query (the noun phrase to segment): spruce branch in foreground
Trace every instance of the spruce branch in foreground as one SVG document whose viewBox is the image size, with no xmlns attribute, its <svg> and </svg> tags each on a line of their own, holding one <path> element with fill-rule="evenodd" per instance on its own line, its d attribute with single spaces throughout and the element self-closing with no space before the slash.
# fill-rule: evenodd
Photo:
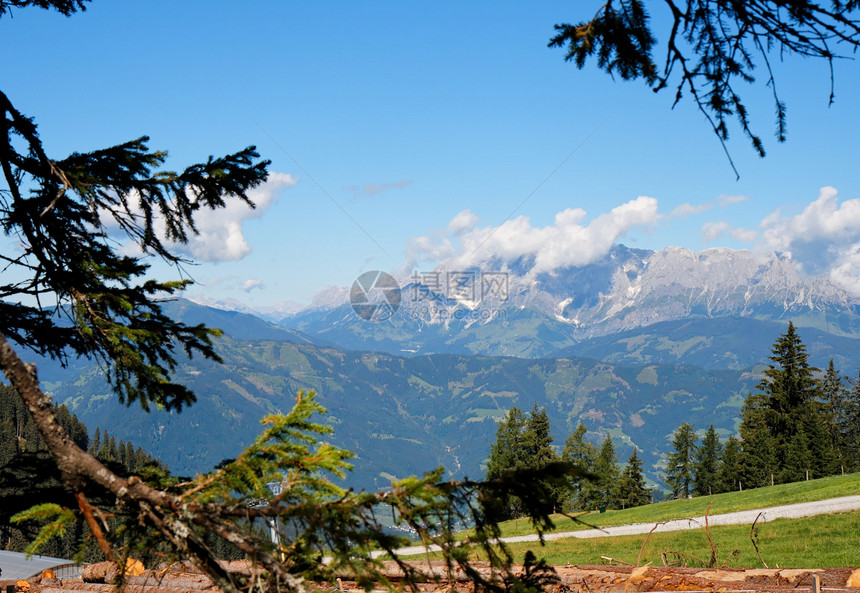
<svg viewBox="0 0 860 593">
<path fill-rule="evenodd" d="M 300 394 L 293 409 L 286 415 L 266 418 L 267 429 L 239 457 L 216 470 L 169 490 L 153 488 L 136 477 L 126 479 L 116 474 L 71 441 L 57 422 L 50 398 L 40 390 L 33 369 L 21 361 L 5 339 L 0 336 L 0 365 L 27 405 L 58 464 L 67 485 L 77 489 L 78 512 L 89 520 L 102 511 L 88 502 L 80 490 L 83 485 L 96 484 L 116 499 L 116 508 L 143 528 L 140 535 L 155 541 L 168 541 L 177 557 L 189 560 L 225 591 L 236 593 L 250 588 L 304 591 L 306 582 L 333 582 L 336 574 L 349 571 L 362 586 L 379 585 L 393 587 L 383 574 L 380 550 L 396 560 L 406 576 L 403 582 L 412 589 L 427 578 L 413 565 L 400 561 L 395 550 L 411 542 L 403 537 L 386 534 L 381 516 L 391 514 L 396 524 L 411 528 L 423 544 L 442 549 L 448 574 L 466 574 L 479 589 L 489 591 L 528 590 L 528 582 L 511 570 L 513 559 L 498 538 L 497 514 L 508 496 L 517 495 L 527 506 L 540 509 L 546 499 L 533 488 L 534 472 L 512 473 L 503 479 L 486 482 L 440 482 L 441 471 L 394 482 L 390 490 L 375 493 L 344 490 L 330 481 L 349 469 L 349 452 L 316 440 L 331 429 L 312 421 L 312 415 L 325 412 L 312 394 Z M 265 570 L 265 579 L 246 582 L 238 575 L 226 572 L 199 534 L 203 529 L 235 545 Z M 60 531 L 72 511 L 53 507 L 33 509 L 21 515 L 22 519 L 50 514 L 58 519 L 45 526 L 39 542 Z M 279 518 L 284 543 L 277 549 L 248 520 L 256 518 Z M 114 552 L 118 535 L 107 531 L 97 536 L 107 558 L 126 558 L 124 551 Z M 476 569 L 469 561 L 469 553 L 477 546 L 493 567 L 489 575 Z M 457 541 L 454 531 L 467 520 L 475 526 L 467 542 Z M 568 466 L 559 463 L 544 472 L 560 481 L 568 478 Z M 533 522 L 539 533 L 552 526 L 549 516 L 535 512 Z M 273 496 L 266 483 L 279 481 L 281 492 Z M 539 579 L 548 578 L 544 566 Z"/>
</svg>

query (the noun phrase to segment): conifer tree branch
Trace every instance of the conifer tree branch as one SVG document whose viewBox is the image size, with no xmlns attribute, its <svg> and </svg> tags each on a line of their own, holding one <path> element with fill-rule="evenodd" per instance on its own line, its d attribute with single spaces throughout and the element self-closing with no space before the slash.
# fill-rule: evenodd
<svg viewBox="0 0 860 593">
<path fill-rule="evenodd" d="M 530 515 L 539 534 L 552 527 L 547 502 L 550 490 L 533 487 L 538 479 L 562 483 L 580 472 L 568 464 L 555 462 L 539 470 L 524 470 L 484 482 L 440 482 L 441 469 L 420 478 L 408 478 L 394 483 L 390 490 L 375 493 L 344 491 L 323 477 L 324 472 L 336 475 L 347 467 L 348 452 L 317 442 L 314 435 L 328 433 L 329 428 L 313 423 L 310 417 L 321 409 L 311 395 L 299 397 L 291 414 L 268 419 L 270 427 L 242 456 L 209 476 L 200 476 L 178 493 L 152 487 L 135 477 L 123 478 L 72 442 L 57 420 L 50 397 L 41 390 L 33 367 L 23 362 L 0 333 L 0 366 L 27 406 L 38 429 L 107 557 L 116 556 L 109 543 L 110 536 L 94 524 L 98 509 L 83 498 L 82 491 L 91 484 L 106 490 L 125 513 L 162 536 L 179 556 L 188 559 L 227 593 L 238 593 L 249 585 L 226 571 L 195 529 L 211 532 L 252 557 L 278 586 L 301 593 L 307 580 L 331 580 L 337 570 L 348 569 L 362 583 L 388 583 L 373 552 L 381 549 L 395 559 L 406 575 L 405 582 L 415 591 L 419 581 L 428 577 L 398 557 L 396 550 L 407 542 L 403 538 L 387 535 L 374 510 L 381 504 L 392 509 L 398 522 L 415 530 L 423 544 L 440 546 L 449 572 L 460 571 L 483 590 L 500 593 L 527 579 L 546 580 L 548 568 L 538 563 L 525 576 L 512 573 L 513 558 L 499 541 L 498 512 L 501 502 L 515 495 Z M 291 527 L 291 545 L 277 551 L 238 520 L 255 516 L 277 517 Z M 454 536 L 454 527 L 467 518 L 475 524 L 470 540 L 492 564 L 489 576 L 476 569 L 469 560 L 469 551 Z M 267 479 L 281 475 L 286 491 L 275 497 L 267 493 Z M 328 564 L 321 561 L 326 554 L 332 559 Z"/>
<path fill-rule="evenodd" d="M 728 149 L 729 119 L 734 119 L 759 156 L 765 156 L 764 143 L 752 127 L 742 88 L 756 83 L 755 69 L 762 64 L 768 75 L 765 84 L 771 87 L 776 118 L 776 138 L 780 143 L 786 140 L 786 106 L 778 94 L 770 58 L 794 55 L 825 60 L 830 73 L 829 104 L 834 101 L 835 61 L 855 54 L 860 47 L 860 2 L 833 2 L 830 7 L 815 1 L 754 0 L 747 2 L 728 0 L 663 0 L 671 22 L 665 39 L 662 66 L 653 57 L 659 46 L 644 0 L 611 0 L 604 4 L 591 20 L 572 25 L 558 24 L 549 46 L 566 48 L 565 58 L 581 68 L 592 58 L 601 69 L 624 80 L 642 79 L 656 92 L 673 85 L 675 89 L 674 106 L 688 93 L 720 142 L 733 169 L 737 172 Z"/>
</svg>

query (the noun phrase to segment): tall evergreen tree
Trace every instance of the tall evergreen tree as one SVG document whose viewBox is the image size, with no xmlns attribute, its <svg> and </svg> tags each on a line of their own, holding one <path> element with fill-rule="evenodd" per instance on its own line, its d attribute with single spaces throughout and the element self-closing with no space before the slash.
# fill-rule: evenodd
<svg viewBox="0 0 860 593">
<path fill-rule="evenodd" d="M 94 436 L 88 448 L 88 453 L 91 455 L 96 456 L 101 448 L 101 432 L 100 427 L 96 427 Z"/>
<path fill-rule="evenodd" d="M 562 454 L 562 460 L 578 467 L 587 473 L 596 474 L 597 468 L 598 448 L 594 445 L 585 441 L 586 427 L 581 421 L 574 432 L 568 436 Z M 592 480 L 577 476 L 571 479 L 570 493 L 571 497 L 570 503 L 574 510 L 589 510 L 594 509 L 597 503 L 597 484 Z"/>
<path fill-rule="evenodd" d="M 833 359 L 830 359 L 824 375 L 819 382 L 819 415 L 820 423 L 818 430 L 825 431 L 822 441 L 814 440 L 811 446 L 811 453 L 815 456 L 820 456 L 819 447 L 825 448 L 825 459 L 831 463 L 828 467 L 823 468 L 826 474 L 836 473 L 843 462 L 845 448 L 839 429 L 839 418 L 846 405 L 847 393 L 845 383 L 839 371 L 835 368 Z M 807 420 L 806 430 L 815 440 L 816 427 L 810 426 Z"/>
<path fill-rule="evenodd" d="M 523 452 L 526 467 L 540 469 L 557 459 L 551 445 L 554 439 L 550 433 L 550 421 L 545 408 L 540 408 L 536 403 L 525 423 L 522 440 Z"/>
<path fill-rule="evenodd" d="M 787 332 L 778 338 L 772 349 L 771 363 L 758 386 L 759 393 L 749 395 L 742 410 L 740 431 L 743 444 L 740 481 L 747 487 L 756 487 L 774 482 L 789 482 L 809 477 L 821 477 L 838 471 L 846 447 L 842 446 L 839 415 L 846 402 L 844 385 L 832 362 L 821 380 L 817 382 L 812 375 L 818 370 L 809 365 L 805 347 L 790 322 Z"/>
<path fill-rule="evenodd" d="M 739 432 L 742 445 L 739 459 L 738 486 L 749 489 L 770 484 L 772 478 L 778 470 L 774 441 L 767 420 L 769 412 L 769 406 L 767 396 L 756 393 L 751 393 L 746 397 L 741 413 L 741 421 Z"/>
<path fill-rule="evenodd" d="M 545 408 L 541 408 L 535 404 L 525 423 L 522 439 L 524 468 L 537 471 L 544 470 L 549 464 L 560 460 L 552 447 L 553 438 L 550 432 L 550 421 Z M 541 510 L 548 513 L 555 512 L 560 509 L 564 493 L 563 489 L 555 485 L 555 480 L 542 481 L 542 486 L 552 493 L 551 500 L 546 501 L 547 507 Z"/>
<path fill-rule="evenodd" d="M 618 487 L 619 473 L 617 457 L 613 441 L 608 433 L 600 448 L 595 467 L 595 472 L 597 476 L 597 491 L 596 501 L 598 507 L 609 508 L 616 508 L 618 505 Z"/>
<path fill-rule="evenodd" d="M 810 459 L 809 468 L 809 479 L 825 477 L 839 471 L 841 453 L 836 445 L 831 439 L 831 418 L 820 413 L 825 404 L 817 399 L 809 403 L 809 412 L 801 417 L 801 433 L 805 442 L 806 448 L 809 452 Z"/>
<path fill-rule="evenodd" d="M 645 484 L 642 471 L 643 467 L 642 460 L 638 457 L 637 451 L 634 447 L 634 450 L 630 457 L 620 478 L 618 491 L 619 501 L 623 509 L 649 504 L 651 500 L 651 494 Z"/>
<path fill-rule="evenodd" d="M 820 390 L 821 398 L 824 403 L 823 412 L 829 419 L 830 436 L 833 442 L 838 442 L 837 419 L 839 415 L 839 411 L 845 407 L 846 399 L 846 386 L 840 374 L 835 368 L 833 359 L 830 359 L 825 373 L 820 382 Z"/>
<path fill-rule="evenodd" d="M 855 468 L 860 467 L 856 462 L 857 450 L 860 445 L 860 427 L 858 427 L 858 419 L 857 409 L 860 405 L 860 390 L 858 390 L 858 383 L 850 380 L 846 381 L 834 367 L 832 358 L 821 382 L 822 401 L 827 423 L 829 441 L 833 458 L 833 466 L 830 473 L 837 473 Z"/>
<path fill-rule="evenodd" d="M 665 478 L 667 484 L 671 490 L 673 498 L 686 498 L 691 495 L 695 471 L 695 457 L 697 437 L 693 426 L 685 422 L 676 429 L 672 440 L 673 451 L 669 453 Z"/>
<path fill-rule="evenodd" d="M 726 440 L 717 476 L 717 488 L 716 492 L 724 492 L 735 491 L 740 488 L 740 476 L 741 444 L 738 438 L 733 435 Z"/>
<path fill-rule="evenodd" d="M 810 440 L 806 434 L 801 438 L 797 437 L 798 433 L 806 433 L 810 428 L 809 417 L 815 417 L 812 426 L 820 423 L 820 407 L 817 400 L 819 393 L 814 374 L 819 370 L 809 365 L 806 349 L 790 321 L 787 331 L 777 339 L 772 349 L 771 362 L 757 388 L 768 397 L 768 411 L 766 421 L 774 443 L 778 481 L 785 482 L 795 478 L 798 457 L 811 460 Z M 817 458 L 816 463 L 820 465 L 830 465 L 832 460 Z M 821 432 L 817 426 L 814 430 L 816 434 Z"/>
<path fill-rule="evenodd" d="M 718 483 L 718 476 L 722 447 L 712 423 L 706 432 L 701 444 L 696 450 L 694 468 L 694 493 L 699 496 L 710 495 L 719 490 Z"/>
<path fill-rule="evenodd" d="M 517 407 L 513 407 L 498 425 L 496 441 L 491 447 L 491 452 L 487 464 L 486 479 L 503 478 L 512 471 L 523 470 L 539 472 L 559 459 L 551 445 L 553 438 L 550 432 L 549 418 L 546 410 L 536 405 L 527 417 Z M 539 478 L 540 491 L 547 494 L 539 507 L 533 507 L 531 512 L 551 513 L 559 509 L 565 491 L 558 477 Z M 522 510 L 522 501 L 514 496 L 510 496 L 505 503 L 505 508 L 502 513 L 502 517 L 517 518 Z"/>
<path fill-rule="evenodd" d="M 486 480 L 503 478 L 507 472 L 525 469 L 525 447 L 523 441 L 523 434 L 526 422 L 525 416 L 519 408 L 514 405 L 497 426 L 496 437 L 496 442 L 491 445 L 491 450 L 487 465 Z M 507 518 L 514 518 L 518 516 L 520 509 L 520 501 L 514 497 L 509 497 L 505 502 Z"/>
<path fill-rule="evenodd" d="M 838 421 L 839 432 L 843 443 L 844 462 L 846 471 L 860 471 L 860 371 L 857 378 L 851 382 L 851 387 L 847 394 L 844 407 L 839 416 Z"/>
</svg>

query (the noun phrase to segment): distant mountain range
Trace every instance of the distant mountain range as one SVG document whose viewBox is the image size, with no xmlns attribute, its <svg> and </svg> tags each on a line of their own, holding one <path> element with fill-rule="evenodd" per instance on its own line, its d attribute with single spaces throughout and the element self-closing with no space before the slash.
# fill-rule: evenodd
<svg viewBox="0 0 860 593">
<path fill-rule="evenodd" d="M 450 353 L 529 357 L 553 356 L 560 352 L 578 354 L 576 346 L 589 339 L 639 329 L 663 322 L 694 319 L 738 319 L 777 322 L 812 328 L 837 336 L 860 337 L 860 301 L 824 278 L 802 279 L 788 257 L 716 248 L 697 253 L 681 248 L 668 248 L 654 252 L 617 245 L 600 261 L 581 267 L 558 270 L 553 274 L 531 275 L 532 261 L 491 262 L 479 269 L 456 271 L 443 266 L 404 282 L 398 311 L 389 321 L 374 324 L 356 316 L 349 305 L 349 289 L 333 289 L 320 296 L 311 307 L 282 319 L 278 324 L 306 333 L 341 348 L 382 351 L 397 354 Z M 504 290 L 487 290 L 491 282 L 504 282 Z"/>
<path fill-rule="evenodd" d="M 672 431 L 685 420 L 704 430 L 712 421 L 724 437 L 734 432 L 744 395 L 754 390 L 773 343 L 793 319 L 814 363 L 823 368 L 831 357 L 844 373 L 855 377 L 860 361 L 858 301 L 823 279 L 801 279 L 787 258 L 715 249 L 698 254 L 678 248 L 652 252 L 617 246 L 602 262 L 531 278 L 529 261 L 456 273 L 443 267 L 401 284 L 400 308 L 390 322 L 363 321 L 348 304 L 349 288 L 331 290 L 312 307 L 273 324 L 246 312 L 208 307 L 182 300 L 168 305 L 171 315 L 186 322 L 219 327 L 226 333 L 216 344 L 224 365 L 195 360 L 182 365 L 177 376 L 198 394 L 198 402 L 182 414 L 121 409 L 107 389 L 100 369 L 80 360 L 64 371 L 45 360 L 38 366 L 44 386 L 92 427 L 101 426 L 121 438 L 139 443 L 180 473 L 196 473 L 238 453 L 260 430 L 259 419 L 266 414 L 288 410 L 298 390 L 316 389 L 335 429 L 334 442 L 359 453 L 350 484 L 365 488 L 385 486 L 391 476 L 402 476 L 444 465 L 452 476 L 480 476 L 498 421 L 514 404 L 527 411 L 535 404 L 547 408 L 558 447 L 581 420 L 595 442 L 612 433 L 622 462 L 635 446 L 642 453 L 648 478 L 659 481 Z M 484 276 L 507 283 L 483 288 Z M 457 278 L 453 289 L 440 280 Z"/>
</svg>

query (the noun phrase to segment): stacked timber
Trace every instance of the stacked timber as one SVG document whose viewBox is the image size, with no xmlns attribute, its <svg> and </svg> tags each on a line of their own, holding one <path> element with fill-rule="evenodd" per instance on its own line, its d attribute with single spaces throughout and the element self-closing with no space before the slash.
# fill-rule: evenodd
<svg viewBox="0 0 860 593">
<path fill-rule="evenodd" d="M 752 569 L 734 568 L 706 569 L 671 567 L 597 565 L 593 566 L 556 566 L 558 581 L 546 589 L 546 593 L 563 593 L 696 591 L 711 593 L 781 593 L 814 592 L 835 593 L 840 591 L 860 593 L 860 569 L 847 568 L 825 569 Z M 101 564 L 88 567 L 80 580 L 62 580 L 47 578 L 31 583 L 33 593 L 115 593 L 119 582 L 124 593 L 218 593 L 219 589 L 203 574 L 186 562 L 144 571 L 141 575 L 120 577 L 116 565 Z M 475 588 L 464 573 L 456 571 L 449 573 L 441 562 L 417 562 L 409 565 L 418 573 L 417 589 L 430 592 L 472 593 Z M 354 582 L 354 575 L 345 573 L 339 576 L 337 584 L 317 584 L 318 591 L 352 593 L 361 590 Z M 247 578 L 253 574 L 255 567 L 248 561 L 224 562 L 226 571 Z M 383 576 L 394 584 L 406 578 L 396 563 L 390 562 L 384 565 Z M 494 576 L 488 563 L 475 563 L 475 567 L 485 579 Z"/>
</svg>

